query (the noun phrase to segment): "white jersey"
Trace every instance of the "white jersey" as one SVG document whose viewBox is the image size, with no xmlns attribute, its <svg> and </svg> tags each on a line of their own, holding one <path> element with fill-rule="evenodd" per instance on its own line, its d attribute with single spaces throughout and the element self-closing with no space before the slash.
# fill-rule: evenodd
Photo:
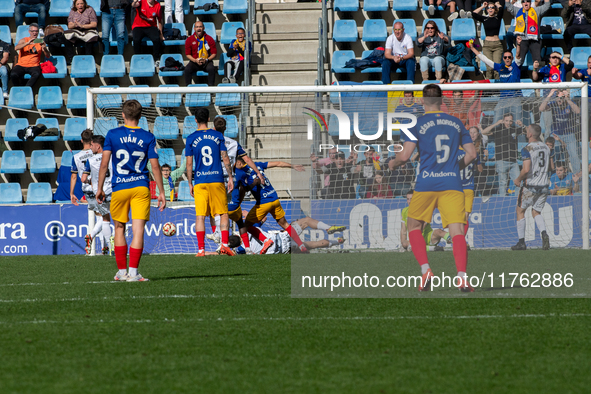
<svg viewBox="0 0 591 394">
<path fill-rule="evenodd" d="M 228 137 L 224 137 L 225 141 L 225 145 L 227 150 L 227 154 L 229 158 L 231 169 L 235 165 L 237 156 L 242 156 L 246 154 L 242 148 L 238 143 L 238 142 Z M 227 177 L 227 172 L 225 166 L 222 166 L 224 177 Z"/>
<path fill-rule="evenodd" d="M 73 156 L 72 169 L 72 173 L 77 173 L 79 178 L 81 178 L 84 172 L 86 165 L 87 160 L 93 156 L 92 150 L 88 149 L 87 150 L 83 150 L 77 153 Z M 86 194 L 93 193 L 92 185 L 84 183 L 82 185 L 82 191 Z"/>
<path fill-rule="evenodd" d="M 102 160 L 102 152 L 94 155 L 87 161 L 86 166 L 84 173 L 89 174 L 92 181 L 92 191 L 96 194 L 98 190 L 98 185 L 99 173 Z M 109 196 L 112 192 L 112 187 L 111 180 L 113 171 L 112 170 L 112 164 L 109 160 L 109 164 L 103 187 L 104 194 Z"/>
<path fill-rule="evenodd" d="M 548 172 L 550 157 L 550 150 L 544 142 L 540 141 L 532 142 L 522 149 L 521 153 L 523 160 L 531 159 L 531 164 L 530 169 L 526 177 L 526 186 L 537 187 L 544 187 L 549 185 Z"/>
<path fill-rule="evenodd" d="M 267 238 L 271 239 L 274 243 L 268 250 L 265 254 L 289 254 L 291 247 L 290 238 L 287 232 L 266 232 L 259 229 Z M 249 237 L 250 247 L 251 251 L 255 254 L 260 254 L 264 243 L 257 238 L 253 238 L 249 232 Z"/>
</svg>

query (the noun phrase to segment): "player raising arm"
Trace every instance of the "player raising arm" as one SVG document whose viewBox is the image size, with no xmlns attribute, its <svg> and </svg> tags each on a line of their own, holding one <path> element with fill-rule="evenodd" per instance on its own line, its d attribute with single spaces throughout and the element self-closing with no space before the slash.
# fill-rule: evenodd
<svg viewBox="0 0 591 394">
<path fill-rule="evenodd" d="M 116 262 L 119 270 L 115 277 L 115 281 L 142 282 L 148 280 L 138 273 L 138 267 L 143 252 L 145 223 L 150 220 L 150 210 L 151 194 L 149 188 L 149 173 L 146 162 L 150 160 L 153 171 L 153 175 L 160 193 L 158 197 L 158 207 L 162 212 L 166 205 L 166 200 L 156 147 L 156 140 L 153 134 L 138 127 L 142 111 L 142 105 L 136 100 L 128 100 L 123 103 L 122 112 L 124 126 L 110 130 L 105 137 L 102 160 L 99 174 L 97 200 L 101 204 L 105 199 L 104 185 L 111 158 L 113 171 L 112 178 L 111 216 L 114 222 L 115 229 L 114 246 Z M 130 209 L 131 213 L 133 238 L 129 250 L 129 273 L 127 273 L 127 245 L 125 237 L 125 227 L 129 219 Z"/>
</svg>

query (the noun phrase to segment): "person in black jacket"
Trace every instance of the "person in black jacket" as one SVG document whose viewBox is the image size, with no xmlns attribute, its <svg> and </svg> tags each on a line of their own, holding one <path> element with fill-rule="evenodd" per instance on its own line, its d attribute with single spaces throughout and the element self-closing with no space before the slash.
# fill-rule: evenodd
<svg viewBox="0 0 591 394">
<path fill-rule="evenodd" d="M 562 0 L 563 9 L 561 15 L 564 20 L 566 28 L 564 36 L 567 52 L 570 53 L 573 47 L 573 39 L 576 34 L 587 34 L 591 36 L 591 0 Z"/>
</svg>

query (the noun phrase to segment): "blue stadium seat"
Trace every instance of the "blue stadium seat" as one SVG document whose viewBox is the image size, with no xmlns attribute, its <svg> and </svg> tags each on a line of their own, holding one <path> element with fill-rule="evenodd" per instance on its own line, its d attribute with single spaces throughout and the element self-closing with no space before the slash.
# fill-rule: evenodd
<svg viewBox="0 0 591 394">
<path fill-rule="evenodd" d="M 531 54 L 532 53 L 528 51 L 527 55 L 522 64 L 521 67 L 522 70 L 533 70 L 533 59 Z M 512 50 L 513 57 L 515 58 L 516 56 L 516 50 L 514 47 Z"/>
<path fill-rule="evenodd" d="M 224 22 L 222 25 L 220 37 L 220 44 L 230 44 L 236 37 L 236 30 L 239 28 L 244 28 L 244 24 L 241 22 Z"/>
<path fill-rule="evenodd" d="M 148 108 L 152 106 L 152 98 L 151 94 L 128 94 L 127 96 L 127 100 L 135 99 L 135 100 L 139 101 L 143 108 Z M 130 88 L 147 88 L 150 86 L 146 85 L 131 85 Z"/>
<path fill-rule="evenodd" d="M 60 163 L 60 167 L 63 166 L 71 167 L 72 166 L 73 152 L 69 150 L 64 150 L 62 154 Z"/>
<path fill-rule="evenodd" d="M 145 77 L 150 77 L 154 76 L 155 72 L 155 66 L 154 59 L 152 55 L 133 55 L 131 59 L 130 65 L 129 76 L 134 78 Z"/>
<path fill-rule="evenodd" d="M 157 150 L 159 157 L 159 162 L 160 166 L 167 164 L 171 167 L 171 171 L 174 171 L 177 167 L 176 163 L 176 159 L 174 149 L 170 148 L 161 148 Z"/>
<path fill-rule="evenodd" d="M 501 24 L 499 34 L 499 38 L 500 40 L 504 40 L 506 35 L 506 27 L 503 19 L 501 19 Z M 481 29 L 480 36 L 484 41 L 484 39 L 486 36 L 483 23 L 482 25 L 481 23 Z"/>
<path fill-rule="evenodd" d="M 359 10 L 359 0 L 334 0 L 334 7 L 335 11 L 344 12 L 355 12 Z"/>
<path fill-rule="evenodd" d="M 51 128 L 56 128 L 60 131 L 58 120 L 57 118 L 38 118 L 35 124 L 38 125 L 42 124 L 46 126 L 48 129 Z M 43 142 L 46 141 L 53 142 L 58 141 L 60 135 L 58 132 L 58 135 L 52 136 L 39 136 L 34 139 L 39 142 L 39 141 Z"/>
<path fill-rule="evenodd" d="M 50 3 L 49 16 L 54 17 L 68 17 L 71 10 L 72 4 L 69 0 L 52 0 Z"/>
<path fill-rule="evenodd" d="M 17 43 L 23 38 L 28 37 L 30 36 L 29 31 L 28 32 L 29 26 L 27 25 L 21 25 L 17 27 L 15 42 L 15 44 L 19 44 Z"/>
<path fill-rule="evenodd" d="M 109 40 L 109 43 L 110 47 L 117 47 L 117 43 L 116 30 L 112 28 L 111 33 Z M 129 33 L 128 35 L 127 24 L 125 27 L 124 38 L 124 42 L 126 46 L 129 42 Z"/>
<path fill-rule="evenodd" d="M 38 183 L 30 183 L 27 192 L 26 204 L 40 204 L 51 203 L 53 199 L 52 189 L 50 184 L 46 182 L 42 182 Z"/>
<path fill-rule="evenodd" d="M 67 67 L 66 60 L 64 56 L 53 56 L 46 60 L 51 62 L 56 67 L 57 71 L 56 73 L 44 73 L 42 74 L 45 79 L 61 79 L 66 77 L 67 73 Z"/>
<path fill-rule="evenodd" d="M 523 97 L 535 97 L 535 90 L 533 89 L 526 89 L 522 90 Z M 523 77 L 520 81 L 520 82 L 525 83 L 531 83 L 534 81 L 531 79 L 523 79 Z"/>
<path fill-rule="evenodd" d="M 182 138 L 186 139 L 191 134 L 197 130 L 197 125 L 196 120 L 194 116 L 190 115 L 191 116 L 186 116 L 184 119 L 183 125 Z"/>
<path fill-rule="evenodd" d="M 571 50 L 571 55 L 570 60 L 574 63 L 576 68 L 581 69 L 587 69 L 587 61 L 589 56 L 591 56 L 591 47 L 576 47 Z"/>
<path fill-rule="evenodd" d="M 30 165 L 30 173 L 36 174 L 37 173 L 54 173 L 56 169 L 56 163 L 54 153 L 52 150 L 35 150 L 31 152 Z"/>
<path fill-rule="evenodd" d="M 189 0 L 183 0 L 183 6 L 184 14 L 187 15 L 189 14 L 190 10 L 190 5 Z M 181 0 L 178 0 L 179 1 Z"/>
<path fill-rule="evenodd" d="M 65 124 L 63 137 L 64 141 L 81 141 L 81 134 L 86 128 L 86 118 L 67 118 Z"/>
<path fill-rule="evenodd" d="M 101 118 L 96 118 L 94 123 L 93 134 L 105 136 L 109 130 L 113 129 L 118 127 L 118 123 L 116 117 L 105 117 Z"/>
<path fill-rule="evenodd" d="M 216 93 L 215 98 L 215 105 L 219 107 L 226 106 L 238 106 L 240 103 L 240 93 Z M 228 83 L 226 84 L 222 83 L 217 85 L 220 87 L 225 87 L 223 86 L 229 87 L 231 86 L 238 87 L 238 83 Z"/>
<path fill-rule="evenodd" d="M 121 94 L 100 94 L 102 95 L 97 95 L 97 99 L 96 104 L 97 108 L 101 109 L 114 108 L 121 108 L 123 102 Z M 101 86 L 98 88 L 118 88 L 118 85 L 107 85 L 105 86 Z"/>
<path fill-rule="evenodd" d="M 146 117 L 144 116 L 142 116 L 139 121 L 138 126 L 143 129 L 147 131 L 150 131 L 149 124 Z"/>
<path fill-rule="evenodd" d="M 388 36 L 387 28 L 385 20 L 381 19 L 373 19 L 371 20 L 365 20 L 363 27 L 362 36 L 362 41 L 369 42 L 385 42 Z"/>
<path fill-rule="evenodd" d="M 333 29 L 333 40 L 336 42 L 356 42 L 358 38 L 357 24 L 356 24 L 355 20 L 336 20 Z"/>
<path fill-rule="evenodd" d="M 15 5 L 15 1 L 13 0 L 0 0 L 0 17 L 12 18 L 14 17 Z"/>
<path fill-rule="evenodd" d="M 389 1 L 387 0 L 366 0 L 365 2 L 364 0 L 363 10 L 367 12 L 376 12 L 387 11 L 389 6 Z M 416 0 L 414 0 L 415 4 L 415 11 L 416 9 Z M 393 4 L 393 8 L 395 5 L 397 4 Z"/>
<path fill-rule="evenodd" d="M 226 121 L 226 130 L 223 135 L 229 138 L 237 138 L 239 132 L 237 119 L 235 115 L 219 115 L 215 117 L 219 117 L 224 118 Z"/>
<path fill-rule="evenodd" d="M 5 128 L 5 133 L 4 140 L 8 142 L 15 142 L 22 141 L 17 135 L 18 130 L 24 129 L 29 126 L 28 119 L 24 118 L 7 118 Z"/>
<path fill-rule="evenodd" d="M 247 11 L 248 7 L 247 0 L 224 0 L 223 9 L 223 13 L 226 14 L 245 14 Z"/>
<path fill-rule="evenodd" d="M 214 42 L 217 42 L 217 38 L 216 27 L 214 23 L 212 22 L 203 22 L 205 32 L 214 39 Z M 190 34 L 193 34 L 194 31 L 192 26 L 191 29 Z M 235 30 L 234 32 L 234 38 L 235 36 Z"/>
<path fill-rule="evenodd" d="M 428 11 L 428 7 L 423 0 L 422 2 L 421 0 L 422 7 L 421 5 L 422 10 L 427 11 Z M 435 6 L 435 9 L 438 11 L 444 11 L 444 7 L 440 6 Z"/>
<path fill-rule="evenodd" d="M 96 68 L 95 59 L 93 56 L 81 55 L 77 55 L 73 57 L 70 73 L 71 78 L 91 78 L 95 77 L 96 73 Z"/>
<path fill-rule="evenodd" d="M 173 140 L 177 139 L 179 135 L 179 128 L 177 118 L 174 116 L 158 116 L 155 121 L 153 133 L 156 139 Z"/>
<path fill-rule="evenodd" d="M 10 29 L 11 28 L 7 25 L 1 25 L 0 28 L 0 40 L 1 40 L 9 44 L 12 44 L 12 39 Z M 0 7 L 0 11 L 2 9 L 1 5 Z"/>
<path fill-rule="evenodd" d="M 16 174 L 23 174 L 26 170 L 26 161 L 25 154 L 23 150 L 15 150 L 9 151 L 7 150 L 3 152 L 0 170 L 1 173 Z"/>
<path fill-rule="evenodd" d="M 219 4 L 217 0 L 194 0 L 194 14 L 197 15 L 202 15 L 206 14 L 208 15 L 217 14 L 219 10 Z M 197 8 L 206 4 L 210 4 L 213 3 L 217 4 L 218 8 L 207 10 L 206 12 L 203 8 L 199 9 Z"/>
<path fill-rule="evenodd" d="M 394 21 L 393 25 L 393 27 L 396 22 L 399 22 L 403 24 L 406 33 L 411 37 L 413 41 L 416 41 L 417 37 L 417 28 L 416 23 L 414 19 L 399 19 Z"/>
<path fill-rule="evenodd" d="M 178 201 L 194 201 L 194 198 L 190 196 L 190 191 L 188 181 L 184 180 L 179 183 L 178 190 L 178 198 L 177 196 Z"/>
<path fill-rule="evenodd" d="M 211 97 L 210 93 L 193 93 L 191 94 L 187 94 L 185 100 L 185 106 L 189 108 L 200 107 L 208 107 L 211 103 Z M 187 87 L 207 87 L 207 84 L 191 84 Z"/>
<path fill-rule="evenodd" d="M 2 183 L 0 186 L 0 204 L 21 204 L 23 199 L 21 187 L 19 183 Z"/>
<path fill-rule="evenodd" d="M 155 106 L 158 108 L 173 108 L 181 106 L 182 98 L 182 94 L 165 94 L 159 93 L 156 98 L 156 102 Z M 178 87 L 178 84 L 166 84 L 165 85 L 161 85 L 158 87 Z"/>
<path fill-rule="evenodd" d="M 416 11 L 418 7 L 417 2 L 417 0 L 397 0 L 393 2 L 392 9 L 395 11 Z"/>
<path fill-rule="evenodd" d="M 333 53 L 331 65 L 331 69 L 333 73 L 354 73 L 356 68 L 346 68 L 345 66 L 346 62 L 352 59 L 355 59 L 355 55 L 354 51 L 350 50 L 344 50 L 340 51 L 338 50 Z"/>
<path fill-rule="evenodd" d="M 90 6 L 92 6 L 98 18 L 99 17 L 102 15 L 101 9 L 100 11 L 101 0 L 87 0 L 87 4 Z"/>
<path fill-rule="evenodd" d="M 399 80 L 395 81 L 392 81 L 391 84 L 412 84 L 415 82 L 408 80 Z M 368 81 L 363 81 L 366 82 Z M 380 80 L 379 82 L 381 82 Z"/>
<path fill-rule="evenodd" d="M 445 20 L 441 18 L 433 18 L 429 19 L 424 19 L 422 25 L 422 31 L 424 31 L 425 26 L 427 22 L 431 21 L 435 22 L 437 26 L 440 31 L 447 35 L 448 33 L 447 26 Z"/>
<path fill-rule="evenodd" d="M 465 18 L 463 19 L 457 19 L 453 20 L 451 30 L 451 39 L 455 41 L 466 41 L 477 38 L 475 24 L 473 19 L 469 18 Z"/>
<path fill-rule="evenodd" d="M 494 166 L 495 156 L 495 142 L 490 142 L 486 145 L 486 149 L 488 152 L 488 156 L 487 167 L 491 161 Z"/>
<path fill-rule="evenodd" d="M 68 91 L 66 107 L 69 109 L 86 109 L 86 90 L 90 86 L 71 86 Z"/>
<path fill-rule="evenodd" d="M 123 55 L 103 55 L 101 62 L 100 77 L 103 78 L 119 78 L 124 77 L 126 72 L 125 61 Z"/>
<path fill-rule="evenodd" d="M 184 23 L 172 23 L 170 24 L 166 24 L 164 25 L 164 29 L 168 28 L 172 28 L 179 29 L 181 33 L 181 37 L 182 36 L 188 37 L 187 29 Z M 184 45 L 186 40 L 184 39 L 180 39 L 176 40 L 166 40 L 163 42 L 164 46 L 173 46 Z"/>
<path fill-rule="evenodd" d="M 223 76 L 224 76 L 224 70 L 225 64 L 228 60 L 229 58 L 227 54 L 228 53 L 222 53 L 220 57 L 219 63 L 218 66 L 218 75 Z"/>
<path fill-rule="evenodd" d="M 184 62 L 182 54 L 178 53 L 173 53 L 171 54 L 165 54 L 161 55 L 160 62 L 160 67 L 164 67 L 165 66 L 165 62 L 167 58 L 171 57 L 180 62 L 184 64 Z M 163 71 L 159 70 L 159 75 L 162 77 L 174 77 L 183 76 L 184 72 L 185 71 L 179 70 L 181 71 Z"/>
<path fill-rule="evenodd" d="M 337 115 L 331 114 L 328 122 L 328 134 L 331 136 L 338 137 L 339 135 L 339 127 Z"/>
<path fill-rule="evenodd" d="M 543 39 L 551 39 L 562 40 L 565 29 L 564 22 L 561 16 L 555 17 L 543 17 L 541 21 L 540 26 L 550 26 L 561 32 L 560 34 L 542 34 L 539 36 Z"/>
<path fill-rule="evenodd" d="M 382 71 L 381 65 L 379 65 L 375 67 L 369 67 L 362 70 L 361 69 L 361 73 L 365 74 L 368 73 L 381 73 Z M 371 50 L 366 50 L 362 52 L 362 59 L 365 58 L 370 55 L 373 51 Z M 398 72 L 402 72 L 400 69 L 396 71 Z"/>
<path fill-rule="evenodd" d="M 42 86 L 39 90 L 37 98 L 37 109 L 43 110 L 50 109 L 60 109 L 63 105 L 63 100 L 61 88 L 58 86 Z"/>
<path fill-rule="evenodd" d="M 543 58 L 550 55 L 553 52 L 557 52 L 561 54 L 562 55 L 564 55 L 564 51 L 562 47 L 542 47 L 541 53 L 541 57 Z"/>
<path fill-rule="evenodd" d="M 34 105 L 34 97 L 33 92 L 31 87 L 27 86 L 17 87 L 15 86 L 10 89 L 10 92 L 8 106 L 23 109 L 32 109 Z"/>
</svg>

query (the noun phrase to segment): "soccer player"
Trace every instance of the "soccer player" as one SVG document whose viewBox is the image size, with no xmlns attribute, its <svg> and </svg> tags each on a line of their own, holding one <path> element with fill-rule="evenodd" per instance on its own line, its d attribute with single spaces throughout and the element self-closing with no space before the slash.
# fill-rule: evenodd
<svg viewBox="0 0 591 394">
<path fill-rule="evenodd" d="M 112 195 L 112 187 L 111 183 L 112 171 L 111 162 L 109 164 L 103 189 L 105 193 L 105 200 L 101 203 L 97 203 L 97 212 L 101 215 L 100 218 L 103 224 L 102 232 L 103 242 L 102 254 L 107 256 L 112 248 L 110 241 L 111 236 L 110 219 L 110 203 Z M 102 160 L 102 155 L 105 137 L 99 135 L 92 135 L 91 149 L 94 155 L 86 161 L 84 172 L 81 179 L 82 183 L 92 183 L 92 188 L 95 195 L 98 193 L 98 186 L 99 172 Z M 93 182 L 89 181 L 96 180 Z"/>
<path fill-rule="evenodd" d="M 416 146 L 420 156 L 420 171 L 417 176 L 415 191 L 409 207 L 408 216 L 408 226 L 410 245 L 423 273 L 419 291 L 429 290 L 433 274 L 428 261 L 425 241 L 422 232 L 425 223 L 430 223 L 434 209 L 439 208 L 444 228 L 448 228 L 452 238 L 454 259 L 460 280 L 459 289 L 464 292 L 474 291 L 469 284 L 466 277 L 467 255 L 466 242 L 463 234 L 465 221 L 464 197 L 460 175 L 460 169 L 471 163 L 476 157 L 475 147 L 468 132 L 460 120 L 450 115 L 441 112 L 442 98 L 441 88 L 435 84 L 429 84 L 423 90 L 425 115 L 419 118 L 416 126 L 409 130 L 416 140 L 407 135 L 402 136 L 403 150 L 396 154 L 394 168 L 406 163 Z M 460 147 L 464 147 L 465 153 L 464 160 L 459 163 L 457 159 L 460 154 Z"/>
<path fill-rule="evenodd" d="M 136 100 L 128 100 L 123 103 L 122 114 L 124 125 L 109 131 L 105 138 L 101 165 L 99 173 L 97 199 L 100 204 L 104 201 L 106 195 L 104 189 L 109 165 L 112 156 L 112 182 L 111 215 L 115 226 L 114 249 L 118 270 L 114 281 L 143 282 L 149 281 L 137 272 L 144 247 L 144 225 L 150 218 L 150 210 L 151 194 L 149 188 L 149 172 L 147 168 L 147 160 L 151 163 L 154 179 L 159 190 L 159 194 L 157 199 L 159 210 L 163 211 L 166 206 L 166 197 L 156 149 L 156 140 L 153 134 L 138 127 L 142 112 L 142 105 Z M 127 272 L 127 245 L 125 237 L 125 227 L 129 219 L 130 209 L 131 214 L 133 238 L 129 250 L 129 272 Z"/>
<path fill-rule="evenodd" d="M 264 183 L 261 183 L 252 168 L 247 166 L 244 160 L 239 157 L 236 162 L 236 175 L 237 183 L 241 183 L 244 187 L 250 190 L 256 201 L 255 205 L 249 212 L 245 221 L 245 226 L 251 234 L 264 243 L 260 254 L 265 254 L 274 242 L 263 234 L 253 225 L 260 222 L 270 213 L 281 227 L 287 231 L 290 236 L 296 243 L 302 252 L 306 253 L 307 250 L 296 231 L 285 219 L 285 213 L 281 205 L 275 190 L 264 173 L 264 169 L 277 167 L 292 168 L 300 172 L 304 171 L 303 166 L 280 161 L 266 162 L 256 162 L 255 164 L 263 175 Z"/>
<path fill-rule="evenodd" d="M 515 185 L 520 186 L 522 181 L 525 181 L 523 187 L 520 191 L 516 208 L 517 228 L 519 240 L 517 244 L 511 247 L 512 250 L 526 250 L 525 237 L 526 222 L 525 219 L 525 212 L 527 208 L 532 207 L 532 215 L 541 234 L 543 250 L 549 250 L 550 246 L 549 237 L 547 234 L 544 220 L 541 214 L 547 198 L 548 192 L 548 170 L 550 155 L 550 150 L 546 144 L 540 139 L 541 131 L 541 127 L 536 124 L 531 124 L 526 129 L 526 134 L 528 141 L 528 145 L 523 148 L 521 152 L 523 161 L 523 166 L 520 175 L 515 181 Z"/>
<path fill-rule="evenodd" d="M 234 187 L 233 175 L 223 134 L 215 130 L 208 128 L 209 116 L 209 110 L 201 106 L 194 111 L 198 129 L 187 138 L 185 150 L 188 182 L 191 186 L 194 173 L 195 177 L 195 185 L 190 190 L 191 196 L 195 198 L 196 220 L 196 234 L 198 242 L 198 256 L 205 256 L 205 216 L 213 216 L 220 215 L 220 223 L 222 243 L 219 253 L 234 256 L 234 251 L 228 247 L 228 232 L 229 228 L 227 198 L 221 161 L 229 175 L 227 189 L 230 193 Z M 195 169 L 193 173 L 193 159 L 195 160 Z"/>
</svg>

